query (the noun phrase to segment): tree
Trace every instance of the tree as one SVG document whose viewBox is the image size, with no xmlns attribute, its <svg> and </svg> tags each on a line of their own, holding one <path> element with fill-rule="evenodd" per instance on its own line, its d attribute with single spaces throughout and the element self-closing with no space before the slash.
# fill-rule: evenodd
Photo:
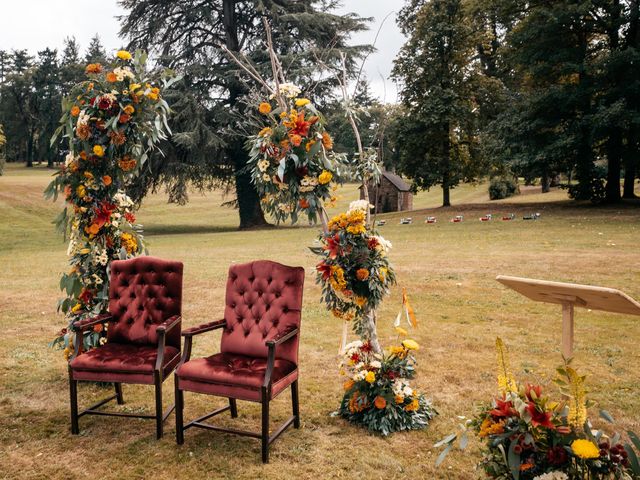
<svg viewBox="0 0 640 480">
<path fill-rule="evenodd" d="M 96 33 L 92 38 L 87 49 L 85 56 L 85 63 L 106 63 L 106 51 L 104 47 L 101 42 L 99 35 Z M 72 41 L 75 42 L 75 39 Z"/>
<path fill-rule="evenodd" d="M 318 59 L 330 64 L 338 62 L 340 50 L 348 53 L 348 67 L 352 72 L 354 59 L 367 50 L 362 47 L 346 47 L 348 34 L 365 28 L 364 20 L 354 15 L 338 15 L 329 12 L 334 2 L 310 0 L 287 0 L 252 2 L 232 0 L 169 2 L 161 0 L 121 0 L 121 5 L 129 12 L 122 22 L 122 34 L 130 39 L 130 48 L 142 47 L 159 55 L 161 63 L 180 72 L 184 78 L 170 100 L 175 113 L 172 122 L 173 135 L 170 142 L 162 147 L 166 157 L 152 159 L 147 175 L 141 178 L 135 196 L 140 199 L 148 189 L 164 184 L 169 190 L 170 200 L 186 202 L 186 186 L 190 181 L 202 188 L 225 185 L 235 188 L 241 228 L 251 228 L 265 224 L 258 197 L 248 175 L 244 170 L 248 157 L 244 147 L 245 138 L 253 129 L 250 118 L 252 114 L 245 98 L 252 84 L 244 80 L 244 75 L 222 50 L 221 46 L 246 57 L 259 69 L 270 68 L 269 58 L 265 51 L 261 17 L 267 17 L 271 23 L 275 47 L 285 69 L 287 78 L 303 87 L 305 93 L 320 96 L 329 91 L 333 84 L 330 78 L 319 76 Z"/>
<path fill-rule="evenodd" d="M 475 92 L 478 77 L 477 64 L 473 61 L 475 40 L 461 0 L 410 0 L 398 15 L 398 23 L 402 32 L 410 38 L 395 59 L 393 76 L 402 82 L 400 94 L 406 111 L 405 126 L 401 133 L 399 166 L 401 171 L 413 177 L 415 188 L 428 189 L 437 184 L 441 185 L 443 193 L 443 206 L 450 206 L 450 190 L 463 179 L 472 177 L 480 154 L 477 145 L 477 120 Z"/>
<path fill-rule="evenodd" d="M 37 119 L 38 143 L 36 152 L 39 162 L 46 159 L 49 167 L 53 167 L 53 163 L 59 156 L 58 149 L 50 147 L 50 139 L 57 127 L 61 113 L 61 99 L 60 70 L 57 57 L 57 51 L 47 48 L 38 53 L 38 61 L 33 76 L 33 83 L 34 91 L 31 109 Z"/>
</svg>

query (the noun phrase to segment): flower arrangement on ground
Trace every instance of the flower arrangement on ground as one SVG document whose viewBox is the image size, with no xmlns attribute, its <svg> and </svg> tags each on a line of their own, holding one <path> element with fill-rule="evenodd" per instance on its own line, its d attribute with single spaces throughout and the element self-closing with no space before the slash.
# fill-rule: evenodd
<svg viewBox="0 0 640 480">
<path fill-rule="evenodd" d="M 324 119 L 310 100 L 299 96 L 301 92 L 299 88 L 289 83 L 281 83 L 279 89 L 277 106 L 273 107 L 271 102 L 276 95 L 269 101 L 264 101 L 257 107 L 260 114 L 266 119 L 267 123 L 258 134 L 249 138 L 250 158 L 248 164 L 255 185 L 261 198 L 263 209 L 279 222 L 290 219 L 295 223 L 301 214 L 307 215 L 310 221 L 314 222 L 318 220 L 319 211 L 324 205 L 335 201 L 335 191 L 340 180 L 341 168 L 346 162 L 345 156 L 333 153 L 333 141 L 326 129 Z"/>
<path fill-rule="evenodd" d="M 633 472 L 630 456 L 637 465 L 637 458 L 632 448 L 621 444 L 619 435 L 609 436 L 601 430 L 594 430 L 587 416 L 589 402 L 586 397 L 584 379 L 567 363 L 558 369 L 555 381 L 564 397 L 557 401 L 552 400 L 541 385 L 518 384 L 510 371 L 506 348 L 501 340 L 497 338 L 499 396 L 489 404 L 482 405 L 476 416 L 467 422 L 465 429 L 474 433 L 484 444 L 484 456 L 478 467 L 483 469 L 488 478 L 526 480 L 624 479 L 639 478 L 640 471 Z M 458 435 L 452 434 L 435 446 L 446 446 L 438 460 L 440 462 L 451 448 Z M 461 448 L 466 446 L 466 438 L 463 434 Z"/>
<path fill-rule="evenodd" d="M 352 323 L 353 331 L 365 340 L 369 341 L 377 354 L 381 352 L 376 338 L 372 338 L 371 326 L 367 320 L 368 314 L 377 308 L 396 280 L 393 268 L 389 262 L 388 253 L 392 247 L 391 243 L 367 227 L 366 221 L 369 205 L 367 201 L 360 200 L 352 202 L 348 211 L 332 218 L 328 223 L 328 231 L 320 236 L 321 246 L 311 248 L 312 252 L 320 256 L 321 260 L 316 267 L 317 274 L 316 280 L 322 287 L 322 299 L 333 314 L 337 317 Z"/>
<path fill-rule="evenodd" d="M 87 80 L 77 84 L 64 102 L 61 124 L 53 138 L 52 143 L 62 134 L 68 141 L 68 152 L 64 164 L 45 191 L 47 197 L 56 199 L 60 192 L 65 196 L 65 208 L 55 222 L 69 240 L 68 250 L 70 270 L 61 277 L 60 286 L 67 296 L 59 302 L 58 309 L 65 313 L 70 325 L 78 319 L 103 313 L 107 310 L 109 276 L 108 271 L 111 260 L 128 258 L 141 254 L 145 249 L 141 226 L 136 223 L 133 200 L 126 194 L 126 186 L 140 170 L 150 152 L 169 130 L 165 119 L 170 111 L 157 83 L 148 78 L 145 69 L 146 55 L 136 51 L 135 59 L 128 51 L 119 51 L 112 66 L 107 67 L 97 63 L 86 65 Z M 85 349 L 107 340 L 100 325 L 84 337 Z M 63 329 L 53 344 L 63 344 L 68 354 L 70 350 L 68 329 Z M 163 77 L 163 87 L 171 82 Z"/>
<path fill-rule="evenodd" d="M 406 339 L 398 346 L 393 346 L 383 354 L 375 353 L 369 342 L 358 340 L 347 345 L 341 365 L 341 373 L 348 378 L 344 383 L 344 394 L 338 414 L 353 423 L 361 425 L 372 431 L 386 436 L 391 432 L 424 428 L 436 413 L 429 400 L 422 394 L 410 386 L 409 380 L 413 378 L 415 373 L 415 359 L 413 352 L 420 347 L 414 340 Z"/>
</svg>

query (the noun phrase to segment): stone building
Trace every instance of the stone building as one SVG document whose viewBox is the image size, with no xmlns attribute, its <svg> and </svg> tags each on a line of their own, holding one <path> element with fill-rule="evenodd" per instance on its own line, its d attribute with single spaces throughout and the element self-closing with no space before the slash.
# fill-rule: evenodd
<svg viewBox="0 0 640 480">
<path fill-rule="evenodd" d="M 399 176 L 390 172 L 384 171 L 381 176 L 379 185 L 375 185 L 369 181 L 368 190 L 371 204 L 375 205 L 375 212 L 381 213 L 413 210 L 413 195 L 408 184 Z M 363 198 L 362 190 L 359 197 Z"/>
</svg>

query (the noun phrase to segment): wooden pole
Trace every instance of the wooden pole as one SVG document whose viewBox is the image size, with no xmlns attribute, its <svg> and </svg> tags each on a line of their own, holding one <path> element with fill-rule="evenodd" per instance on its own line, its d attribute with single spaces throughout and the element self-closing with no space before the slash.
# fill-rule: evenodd
<svg viewBox="0 0 640 480">
<path fill-rule="evenodd" d="M 574 303 L 562 303 L 563 322 L 562 320 L 562 354 L 567 360 L 573 356 L 574 328 Z"/>
</svg>

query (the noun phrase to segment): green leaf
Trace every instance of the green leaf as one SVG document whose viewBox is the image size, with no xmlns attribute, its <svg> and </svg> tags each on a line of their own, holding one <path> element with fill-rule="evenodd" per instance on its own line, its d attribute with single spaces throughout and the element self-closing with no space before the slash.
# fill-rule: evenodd
<svg viewBox="0 0 640 480">
<path fill-rule="evenodd" d="M 510 444 L 507 456 L 508 465 L 510 469 L 513 476 L 514 480 L 519 480 L 520 475 L 520 471 L 521 459 L 519 454 L 515 453 L 515 447 L 518 445 L 519 441 L 516 437 L 516 439 L 512 440 Z"/>
<path fill-rule="evenodd" d="M 452 444 L 448 444 L 444 450 L 440 453 L 436 460 L 435 465 L 437 467 L 442 463 L 448 454 L 452 447 Z"/>
<path fill-rule="evenodd" d="M 600 409 L 600 417 L 604 419 L 610 423 L 614 423 L 614 419 L 613 418 L 609 412 L 603 409 Z"/>
<path fill-rule="evenodd" d="M 640 462 L 635 452 L 631 447 L 631 446 L 627 444 L 625 445 L 624 446 L 626 453 L 627 451 L 628 459 L 629 461 L 632 469 L 635 475 L 640 475 Z"/>
<path fill-rule="evenodd" d="M 638 436 L 638 435 L 631 431 L 627 431 L 627 433 L 634 446 L 640 451 L 640 439 Z"/>
</svg>

